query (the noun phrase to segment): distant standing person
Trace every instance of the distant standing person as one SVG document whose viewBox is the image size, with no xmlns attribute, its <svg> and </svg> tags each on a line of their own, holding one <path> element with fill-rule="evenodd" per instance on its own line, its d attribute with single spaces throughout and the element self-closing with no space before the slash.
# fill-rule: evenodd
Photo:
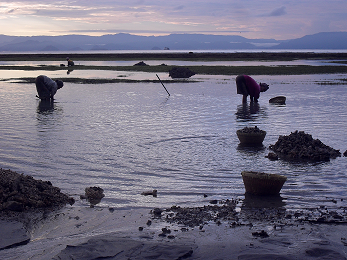
<svg viewBox="0 0 347 260">
<path fill-rule="evenodd" d="M 243 95 L 243 103 L 247 103 L 247 97 L 249 94 L 250 98 L 250 102 L 258 102 L 258 99 L 260 95 L 260 92 L 264 92 L 268 90 L 269 89 L 269 85 L 265 83 L 260 83 L 258 84 L 252 77 L 245 75 L 240 75 L 236 77 L 237 93 Z"/>
<path fill-rule="evenodd" d="M 38 95 L 37 97 L 41 99 L 41 100 L 45 100 L 54 99 L 54 95 L 56 94 L 57 90 L 63 87 L 63 81 L 59 80 L 55 80 L 55 81 L 48 77 L 44 75 L 41 75 L 37 77 L 35 82 Z"/>
<path fill-rule="evenodd" d="M 68 68 L 70 66 L 74 66 L 74 62 L 68 57 L 66 59 L 68 62 Z"/>
</svg>

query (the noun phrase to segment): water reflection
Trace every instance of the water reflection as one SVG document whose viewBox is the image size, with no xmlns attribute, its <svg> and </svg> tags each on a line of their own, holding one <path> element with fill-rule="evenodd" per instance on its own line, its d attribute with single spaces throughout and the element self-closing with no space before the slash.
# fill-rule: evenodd
<svg viewBox="0 0 347 260">
<path fill-rule="evenodd" d="M 242 152 L 249 155 L 250 154 L 255 154 L 260 151 L 265 150 L 266 148 L 263 144 L 255 146 L 244 144 L 239 143 L 237 147 L 237 150 L 240 152 Z"/>
<path fill-rule="evenodd" d="M 68 71 L 67 69 L 67 75 L 69 75 L 72 71 L 73 73 L 73 69 L 69 69 Z"/>
<path fill-rule="evenodd" d="M 47 125 L 49 128 L 53 128 L 61 119 L 62 109 L 61 107 L 57 106 L 54 100 L 40 100 L 37 107 L 37 118 L 39 129 L 39 131 L 43 131 L 39 127 L 45 126 L 45 128 L 43 129 L 46 129 Z"/>
<path fill-rule="evenodd" d="M 245 193 L 245 198 L 242 205 L 241 209 L 247 210 L 245 209 L 260 208 L 280 208 L 285 206 L 286 204 L 283 200 L 283 198 L 278 194 L 279 195 L 265 196 L 260 196 L 254 195 L 247 193 Z"/>
<path fill-rule="evenodd" d="M 286 207 L 285 209 L 286 204 L 283 199 L 280 195 L 270 196 L 259 196 L 245 193 L 245 198 L 241 207 L 241 214 L 249 220 L 254 219 L 263 219 L 265 218 L 270 219 L 274 219 L 284 217 L 286 211 Z"/>
<path fill-rule="evenodd" d="M 50 99 L 51 100 L 40 100 L 37 108 L 37 112 L 40 114 L 44 114 L 52 112 L 54 109 L 54 100 Z"/>
<path fill-rule="evenodd" d="M 244 103 L 240 105 L 237 106 L 237 110 L 235 114 L 237 119 L 237 120 L 244 121 L 252 121 L 260 116 L 262 117 L 266 117 L 266 115 L 265 108 L 261 108 L 258 102 L 251 102 L 249 103 Z"/>
</svg>

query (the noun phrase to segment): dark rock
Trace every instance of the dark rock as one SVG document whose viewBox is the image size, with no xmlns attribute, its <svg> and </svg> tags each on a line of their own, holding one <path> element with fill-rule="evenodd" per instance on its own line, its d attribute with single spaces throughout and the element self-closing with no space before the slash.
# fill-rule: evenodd
<svg viewBox="0 0 347 260">
<path fill-rule="evenodd" d="M 347 149 L 343 154 L 346 158 L 347 156 Z"/>
<path fill-rule="evenodd" d="M 155 208 L 153 211 L 153 215 L 156 217 L 160 217 L 163 211 L 163 210 L 159 208 Z"/>
<path fill-rule="evenodd" d="M 278 160 L 278 155 L 272 152 L 269 152 L 267 156 L 265 157 L 268 158 L 270 160 Z"/>
<path fill-rule="evenodd" d="M 91 205 L 95 205 L 98 204 L 105 195 L 103 194 L 104 190 L 102 188 L 94 186 L 95 187 L 87 187 L 85 190 L 85 195 L 87 199 L 91 204 Z"/>
<path fill-rule="evenodd" d="M 133 65 L 136 66 L 149 66 L 149 65 L 142 61 L 140 62 L 139 62 Z"/>
<path fill-rule="evenodd" d="M 266 231 L 262 230 L 261 232 L 253 232 L 252 235 L 258 237 L 264 238 L 269 237 L 269 236 Z"/>
<path fill-rule="evenodd" d="M 188 68 L 180 67 L 173 67 L 169 72 L 169 76 L 172 78 L 190 78 L 192 76 L 196 74 L 196 73 L 192 71 Z"/>
<path fill-rule="evenodd" d="M 141 195 L 148 196 L 148 195 L 152 195 L 153 197 L 157 197 L 157 190 L 154 190 L 150 191 L 146 191 L 141 193 Z"/>
</svg>

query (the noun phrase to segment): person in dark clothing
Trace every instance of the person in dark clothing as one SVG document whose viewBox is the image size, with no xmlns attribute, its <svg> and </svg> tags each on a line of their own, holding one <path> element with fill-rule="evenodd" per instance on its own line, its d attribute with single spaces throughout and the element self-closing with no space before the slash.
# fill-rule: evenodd
<svg viewBox="0 0 347 260">
<path fill-rule="evenodd" d="M 55 80 L 55 81 L 48 77 L 44 75 L 41 75 L 37 77 L 35 82 L 38 95 L 36 96 L 42 100 L 45 100 L 54 99 L 54 95 L 55 95 L 58 89 L 62 88 L 64 84 L 63 83 L 61 80 Z"/>
<path fill-rule="evenodd" d="M 68 68 L 70 66 L 74 66 L 74 62 L 68 57 L 66 59 L 68 62 Z"/>
<path fill-rule="evenodd" d="M 269 85 L 265 83 L 259 83 L 258 85 L 254 79 L 249 76 L 245 75 L 240 75 L 236 77 L 237 93 L 238 94 L 242 94 L 243 96 L 243 103 L 247 103 L 247 97 L 249 94 L 250 98 L 250 102 L 258 102 L 258 99 L 260 95 L 260 92 L 264 92 L 268 90 L 269 89 Z"/>
</svg>

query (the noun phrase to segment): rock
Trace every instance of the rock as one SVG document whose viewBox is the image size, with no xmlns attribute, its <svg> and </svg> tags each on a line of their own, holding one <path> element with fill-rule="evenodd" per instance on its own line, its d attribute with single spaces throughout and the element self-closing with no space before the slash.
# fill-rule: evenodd
<svg viewBox="0 0 347 260">
<path fill-rule="evenodd" d="M 139 62 L 133 65 L 136 66 L 149 66 L 149 65 L 142 61 L 140 62 Z"/>
<path fill-rule="evenodd" d="M 94 205 L 98 204 L 105 195 L 103 194 L 104 190 L 102 188 L 94 186 L 95 187 L 87 187 L 85 190 L 85 196 L 87 199 L 91 204 L 92 205 Z"/>
<path fill-rule="evenodd" d="M 163 210 L 159 208 L 154 208 L 153 213 L 154 216 L 157 217 L 161 217 L 161 212 L 162 214 Z"/>
<path fill-rule="evenodd" d="M 259 232 L 253 232 L 252 235 L 258 237 L 264 238 L 269 237 L 269 236 L 266 231 L 263 230 Z"/>
<path fill-rule="evenodd" d="M 264 156 L 270 160 L 278 160 L 278 155 L 272 152 L 269 152 L 267 156 Z"/>
<path fill-rule="evenodd" d="M 347 156 L 347 149 L 343 154 L 346 158 Z"/>
<path fill-rule="evenodd" d="M 196 74 L 196 73 L 192 71 L 188 68 L 180 67 L 173 67 L 169 72 L 169 76 L 172 78 L 190 78 L 192 76 Z"/>
<path fill-rule="evenodd" d="M 152 195 L 153 197 L 157 197 L 157 190 L 154 190 L 150 191 L 146 191 L 141 193 L 141 195 L 148 196 L 148 195 Z"/>
</svg>

